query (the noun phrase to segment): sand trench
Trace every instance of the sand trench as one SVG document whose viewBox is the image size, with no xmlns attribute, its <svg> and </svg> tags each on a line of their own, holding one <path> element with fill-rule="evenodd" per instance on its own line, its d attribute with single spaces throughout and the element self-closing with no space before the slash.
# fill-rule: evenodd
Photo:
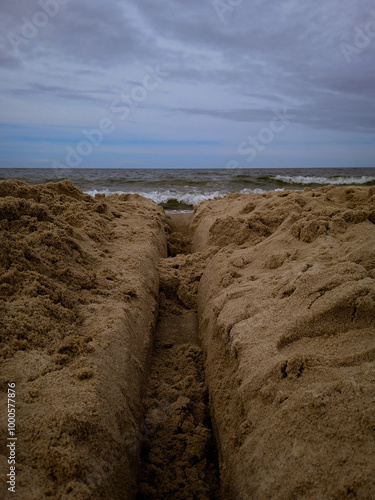
<svg viewBox="0 0 375 500">
<path fill-rule="evenodd" d="M 171 232 L 169 236 L 169 253 L 173 255 L 160 261 L 160 289 L 159 314 L 151 357 L 143 427 L 143 442 L 140 472 L 138 500 L 153 499 L 220 499 L 220 490 L 217 451 L 212 429 L 207 386 L 205 382 L 203 353 L 198 340 L 198 316 L 195 298 L 187 297 L 180 293 L 182 300 L 178 297 L 182 282 L 186 276 L 186 260 L 190 246 L 188 234 L 190 218 L 183 218 L 182 223 L 177 227 L 170 220 Z"/>
<path fill-rule="evenodd" d="M 270 193 L 259 195 L 233 195 L 199 204 L 191 221 L 189 216 L 168 218 L 160 207 L 138 195 L 86 196 L 68 181 L 35 187 L 18 181 L 0 182 L 0 407 L 4 409 L 8 381 L 17 383 L 17 498 L 24 500 L 51 498 L 58 500 L 190 498 L 194 499 L 263 500 L 375 498 L 374 466 L 375 462 L 375 189 L 327 186 L 316 191 Z M 0 412 L 0 468 L 7 470 L 6 412 Z M 0 497 L 6 485 L 4 473 L 0 477 Z"/>
</svg>

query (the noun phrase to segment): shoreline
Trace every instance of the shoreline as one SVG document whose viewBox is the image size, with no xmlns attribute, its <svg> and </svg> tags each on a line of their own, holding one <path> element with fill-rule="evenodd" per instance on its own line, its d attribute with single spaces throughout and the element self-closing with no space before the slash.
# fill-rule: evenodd
<svg viewBox="0 0 375 500">
<path fill-rule="evenodd" d="M 259 194 L 277 190 L 295 190 L 302 191 L 305 187 L 316 188 L 331 184 L 339 186 L 356 184 L 370 187 L 375 184 L 375 168 L 306 168 L 258 169 L 254 168 L 236 169 L 81 169 L 77 168 L 64 170 L 52 169 L 0 169 L 0 179 L 8 179 L 14 177 L 33 184 L 43 184 L 50 181 L 62 181 L 66 176 L 79 188 L 91 196 L 100 193 L 110 195 L 115 193 L 119 195 L 136 193 L 149 198 L 163 207 L 164 210 L 191 210 L 201 202 L 216 197 L 223 197 L 234 193 L 245 194 Z"/>
</svg>

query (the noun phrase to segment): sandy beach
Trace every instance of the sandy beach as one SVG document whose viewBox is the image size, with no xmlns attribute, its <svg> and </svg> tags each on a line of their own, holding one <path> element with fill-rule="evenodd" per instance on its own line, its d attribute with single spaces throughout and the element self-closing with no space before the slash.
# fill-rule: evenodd
<svg viewBox="0 0 375 500">
<path fill-rule="evenodd" d="M 1 475 L 1 498 L 38 499 L 220 499 L 226 500 L 375 498 L 375 398 L 375 187 L 325 187 L 314 190 L 269 192 L 261 194 L 235 194 L 199 203 L 192 213 L 168 214 L 153 201 L 134 194 L 90 197 L 68 181 L 35 186 L 14 180 L 0 182 L 0 328 L 1 334 L 0 357 L 0 460 L 2 471 L 9 472 L 7 441 L 8 435 L 6 404 L 8 384 L 16 384 L 16 496 L 7 490 L 6 475 Z"/>
</svg>

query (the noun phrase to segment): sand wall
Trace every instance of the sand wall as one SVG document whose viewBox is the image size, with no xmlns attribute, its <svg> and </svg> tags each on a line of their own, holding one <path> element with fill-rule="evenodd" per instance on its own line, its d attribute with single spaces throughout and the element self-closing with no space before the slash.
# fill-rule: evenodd
<svg viewBox="0 0 375 500">
<path fill-rule="evenodd" d="M 141 398 L 152 335 L 157 315 L 159 287 L 157 265 L 159 258 L 166 255 L 165 221 L 162 210 L 151 201 L 135 196 L 125 196 L 94 199 L 83 194 L 69 182 L 33 187 L 18 181 L 0 182 L 0 213 L 1 235 L 0 257 L 1 275 L 0 327 L 1 333 L 0 402 L 1 412 L 0 458 L 3 470 L 7 470 L 6 395 L 8 382 L 16 382 L 17 456 L 17 498 L 38 499 L 50 496 L 56 498 L 93 499 L 134 498 L 136 491 L 137 469 L 142 436 L 140 429 L 142 414 Z M 5 477 L 2 473 L 1 490 L 5 490 Z"/>
<path fill-rule="evenodd" d="M 270 193 L 261 195 L 232 195 L 224 199 L 205 202 L 198 207 L 193 222 L 195 251 L 213 249 L 217 252 L 204 271 L 199 288 L 200 335 L 206 357 L 206 379 L 210 393 L 211 410 L 220 457 L 222 496 L 227 499 L 356 498 L 373 498 L 375 494 L 374 396 L 375 392 L 375 199 L 373 188 L 334 188 L 329 186 L 315 191 Z"/>
</svg>

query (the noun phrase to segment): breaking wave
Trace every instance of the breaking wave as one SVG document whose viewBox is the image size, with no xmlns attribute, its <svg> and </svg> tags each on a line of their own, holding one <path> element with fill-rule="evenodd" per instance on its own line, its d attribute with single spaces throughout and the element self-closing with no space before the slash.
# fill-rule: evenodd
<svg viewBox="0 0 375 500">
<path fill-rule="evenodd" d="M 297 185 L 364 185 L 372 185 L 375 181 L 375 176 L 362 176 L 354 177 L 356 176 L 346 177 L 345 176 L 331 177 L 305 176 L 299 175 L 295 176 L 283 175 L 277 175 L 271 178 L 281 183 Z"/>
</svg>

